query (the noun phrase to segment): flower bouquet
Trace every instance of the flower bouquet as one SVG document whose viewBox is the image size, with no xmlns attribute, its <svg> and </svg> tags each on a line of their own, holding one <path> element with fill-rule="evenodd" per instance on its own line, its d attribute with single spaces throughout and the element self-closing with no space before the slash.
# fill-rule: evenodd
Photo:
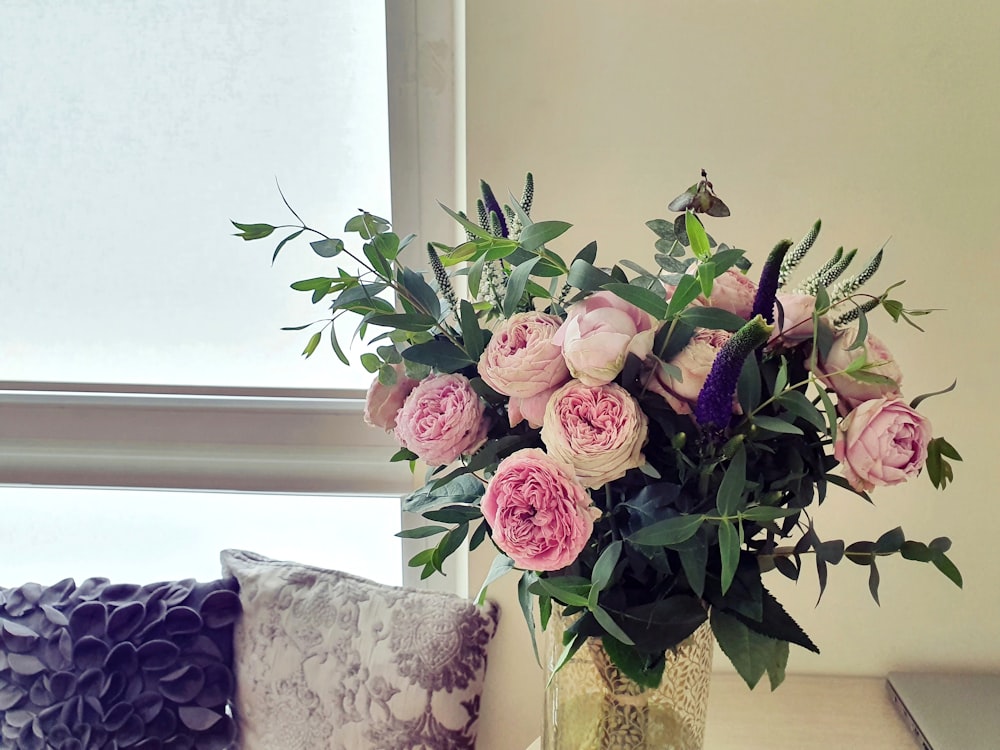
<svg viewBox="0 0 1000 750">
<path fill-rule="evenodd" d="M 810 274 L 795 274 L 821 231 L 818 220 L 800 242 L 780 241 L 753 276 L 743 250 L 714 242 L 701 217 L 723 218 L 730 213 L 703 172 L 702 179 L 668 205 L 677 218 L 647 221 L 656 238 L 650 266 L 624 261 L 610 268 L 598 267 L 595 242 L 570 257 L 553 251 L 571 224 L 531 219 L 533 183 L 529 174 L 522 197 L 502 206 L 485 182 L 475 218 L 444 208 L 467 233 L 458 247 L 430 241 L 423 257 L 382 218 L 365 212 L 347 221 L 345 231 L 359 236 L 359 251 L 302 223 L 292 224 L 275 251 L 306 232 L 314 252 L 333 261 L 335 272 L 291 285 L 331 311 L 322 329 L 312 334 L 303 354 L 313 354 L 325 330 L 337 357 L 348 362 L 331 323 L 345 313 L 358 316 L 357 334 L 374 344 L 360 361 L 374 375 L 364 416 L 370 424 L 393 433 L 401 448 L 390 460 L 429 464 L 425 485 L 404 499 L 404 507 L 429 523 L 399 535 L 437 541 L 408 562 L 429 577 L 462 545 L 492 544 L 498 553 L 482 589 L 510 570 L 519 570 L 519 596 L 534 642 L 536 619 L 544 630 L 554 611 L 567 618 L 558 670 L 587 642 L 599 639 L 610 662 L 640 688 L 660 684 L 667 656 L 705 623 L 751 688 L 767 673 L 772 689 L 782 681 L 791 643 L 816 652 L 814 643 L 763 585 L 765 572 L 796 578 L 811 559 L 823 592 L 829 567 L 846 560 L 869 568 L 870 594 L 878 601 L 879 559 L 890 554 L 933 565 L 959 586 L 962 577 L 947 555 L 950 540 L 914 541 L 896 527 L 874 540 L 847 542 L 822 537 L 811 516 L 835 485 L 868 500 L 875 487 L 903 483 L 924 471 L 938 489 L 950 483 L 957 453 L 916 409 L 925 396 L 904 400 L 901 370 L 868 325 L 877 311 L 909 324 L 929 310 L 907 310 L 888 290 L 875 294 L 861 291 L 879 267 L 882 251 L 851 273 L 856 252 L 837 251 Z M 279 226 L 234 223 L 245 241 L 268 237 Z"/>
</svg>

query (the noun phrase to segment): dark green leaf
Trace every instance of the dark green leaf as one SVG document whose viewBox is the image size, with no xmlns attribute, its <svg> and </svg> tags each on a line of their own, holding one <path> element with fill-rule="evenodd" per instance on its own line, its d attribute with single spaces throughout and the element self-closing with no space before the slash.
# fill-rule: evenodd
<svg viewBox="0 0 1000 750">
<path fill-rule="evenodd" d="M 590 265 L 593 265 L 596 260 L 597 250 L 597 245 L 596 241 L 592 241 L 579 251 L 573 261 L 581 260 Z"/>
<path fill-rule="evenodd" d="M 335 326 L 330 326 L 329 331 L 329 337 L 331 345 L 338 359 L 345 365 L 349 365 L 349 361 L 338 340 L 337 334 Z"/>
<path fill-rule="evenodd" d="M 827 563 L 835 565 L 839 563 L 843 558 L 845 551 L 845 545 L 843 540 L 831 540 L 815 544 L 814 548 L 817 558 Z"/>
<path fill-rule="evenodd" d="M 602 644 L 609 658 L 624 674 L 637 684 L 648 689 L 655 689 L 660 685 L 666 661 L 661 657 L 653 660 L 651 664 L 633 647 L 624 644 L 609 636 L 604 636 L 602 640 Z"/>
<path fill-rule="evenodd" d="M 540 578 L 531 585 L 531 592 L 537 594 L 545 594 L 567 605 L 587 608 L 591 585 L 587 579 L 564 576 L 560 577 Z"/>
<path fill-rule="evenodd" d="M 794 416 L 802 418 L 818 430 L 825 430 L 827 425 L 824 415 L 809 400 L 800 390 L 787 390 L 777 398 L 779 404 Z"/>
<path fill-rule="evenodd" d="M 870 564 L 869 581 L 869 589 L 872 597 L 876 604 L 880 605 L 878 593 L 878 589 L 880 581 L 880 576 L 874 558 Z"/>
<path fill-rule="evenodd" d="M 722 593 L 725 594 L 730 588 L 738 565 L 740 553 L 740 542 L 736 528 L 731 521 L 724 520 L 719 523 L 718 535 L 721 566 L 720 583 Z"/>
<path fill-rule="evenodd" d="M 900 549 L 901 556 L 905 559 L 923 562 L 930 562 L 934 559 L 935 554 L 927 545 L 921 542 L 909 540 L 905 542 Z"/>
<path fill-rule="evenodd" d="M 936 568 L 960 588 L 964 585 L 961 573 L 951 560 L 942 552 L 936 554 L 932 561 Z"/>
<path fill-rule="evenodd" d="M 529 589 L 533 581 L 537 579 L 537 575 L 529 571 L 524 571 L 519 580 L 517 588 L 519 604 L 529 632 L 536 661 L 541 666 L 537 644 L 534 614 L 534 599 Z"/>
<path fill-rule="evenodd" d="M 336 239 L 324 239 L 317 241 L 311 242 L 310 245 L 314 252 L 321 257 L 328 258 L 334 257 L 340 253 L 345 249 L 343 241 Z"/>
<path fill-rule="evenodd" d="M 613 619 L 608 612 L 599 606 L 593 606 L 589 610 L 601 627 L 613 638 L 625 644 L 631 646 L 635 645 L 631 639 Z"/>
<path fill-rule="evenodd" d="M 598 592 L 603 591 L 607 588 L 619 559 L 622 547 L 622 541 L 616 540 L 607 546 L 601 554 L 594 566 L 591 577 L 592 589 Z"/>
<path fill-rule="evenodd" d="M 740 317 L 722 308 L 704 307 L 689 307 L 682 312 L 680 317 L 692 326 L 734 332 L 740 329 L 747 322 Z"/>
<path fill-rule="evenodd" d="M 957 385 L 957 379 L 951 385 L 946 388 L 936 391 L 920 395 L 914 398 L 909 404 L 912 409 L 916 409 L 919 405 L 921 403 L 928 398 L 938 395 L 941 395 L 953 391 Z M 957 453 L 951 457 L 957 460 L 961 460 Z"/>
<path fill-rule="evenodd" d="M 508 279 L 503 302 L 503 312 L 505 317 L 510 318 L 517 310 L 530 274 L 540 259 L 537 256 L 515 267 Z"/>
<path fill-rule="evenodd" d="M 463 342 L 470 359 L 478 361 L 484 350 L 484 338 L 474 309 L 469 301 L 462 299 L 459 306 L 459 313 Z"/>
<path fill-rule="evenodd" d="M 744 414 L 751 414 L 761 402 L 761 386 L 759 369 L 756 357 L 750 355 L 744 362 L 739 378 L 737 388 L 737 397 Z"/>
<path fill-rule="evenodd" d="M 692 276 L 686 275 L 681 278 L 668 303 L 667 317 L 672 317 L 681 313 L 693 301 L 697 298 L 701 290 L 698 281 Z"/>
<path fill-rule="evenodd" d="M 692 537 L 704 521 L 704 515 L 683 515 L 669 518 L 656 522 L 637 531 L 628 537 L 628 541 L 635 545 L 656 546 L 669 546 L 679 544 Z"/>
<path fill-rule="evenodd" d="M 303 230 L 301 229 L 285 237 L 277 246 L 272 256 L 272 264 L 275 261 L 280 251 L 288 242 L 293 240 L 302 234 Z"/>
<path fill-rule="evenodd" d="M 459 549 L 467 536 L 468 532 L 468 523 L 462 523 L 448 532 L 447 532 L 435 548 L 431 563 L 438 572 L 443 572 L 442 568 L 444 562 L 448 557 Z"/>
<path fill-rule="evenodd" d="M 486 521 L 484 519 L 478 526 L 470 539 L 469 546 L 469 550 L 473 551 L 479 547 L 485 540 L 489 531 L 489 527 Z"/>
<path fill-rule="evenodd" d="M 407 268 L 401 268 L 400 281 L 405 290 L 422 309 L 420 311 L 425 313 L 436 319 L 441 313 L 440 300 L 437 294 L 424 279 L 421 274 Z"/>
<path fill-rule="evenodd" d="M 400 538 L 415 539 L 424 538 L 447 532 L 449 527 L 434 525 L 424 526 L 403 530 L 394 535 Z"/>
<path fill-rule="evenodd" d="M 874 547 L 874 551 L 878 554 L 886 554 L 898 552 L 905 541 L 905 536 L 901 527 L 896 527 L 880 536 L 876 541 Z"/>
<path fill-rule="evenodd" d="M 713 607 L 710 617 L 713 632 L 720 647 L 736 668 L 739 674 L 750 688 L 754 688 L 766 671 L 776 668 L 781 662 L 780 642 L 755 632 L 740 620 Z"/>
<path fill-rule="evenodd" d="M 407 360 L 432 367 L 443 373 L 451 373 L 462 369 L 475 362 L 464 351 L 448 340 L 442 339 L 436 339 L 427 342 L 411 346 L 402 353 L 403 358 Z"/>
<path fill-rule="evenodd" d="M 730 462 L 723 476 L 716 498 L 716 506 L 721 516 L 733 516 L 744 503 L 743 491 L 746 484 L 746 453 L 744 445 L 740 445 Z"/>
<path fill-rule="evenodd" d="M 752 422 L 758 427 L 776 433 L 802 435 L 803 431 L 797 426 L 781 418 L 762 415 L 756 415 L 752 418 Z"/>
<path fill-rule="evenodd" d="M 375 315 L 368 318 L 368 324 L 394 329 L 414 332 L 425 331 L 436 326 L 436 320 L 428 315 L 417 313 L 402 313 L 398 314 L 385 314 Z"/>
<path fill-rule="evenodd" d="M 469 504 L 459 504 L 436 509 L 423 511 L 422 514 L 426 519 L 442 523 L 464 523 L 483 517 L 478 506 Z"/>
<path fill-rule="evenodd" d="M 470 503 L 477 503 L 482 496 L 485 488 L 481 481 L 472 475 L 467 474 L 456 477 L 443 486 L 435 487 L 436 482 L 431 482 L 403 498 L 402 507 L 404 511 L 414 513 L 422 513 L 427 510 L 438 508 L 454 504 Z"/>
<path fill-rule="evenodd" d="M 614 278 L 582 259 L 578 259 L 573 262 L 567 278 L 567 283 L 584 292 L 596 291 L 606 285 L 615 283 Z"/>
<path fill-rule="evenodd" d="M 624 300 L 632 304 L 651 315 L 658 320 L 662 320 L 666 316 L 667 303 L 653 292 L 631 284 L 623 284 L 614 283 L 606 284 L 604 288 Z"/>
<path fill-rule="evenodd" d="M 439 206 L 451 217 L 460 224 L 463 228 L 474 236 L 484 239 L 491 239 L 492 235 L 483 229 L 477 224 L 453 211 L 439 202 Z"/>
<path fill-rule="evenodd" d="M 745 510 L 740 513 L 742 519 L 757 522 L 767 522 L 794 515 L 802 511 L 796 508 L 785 508 L 765 506 L 755 506 Z"/>
</svg>

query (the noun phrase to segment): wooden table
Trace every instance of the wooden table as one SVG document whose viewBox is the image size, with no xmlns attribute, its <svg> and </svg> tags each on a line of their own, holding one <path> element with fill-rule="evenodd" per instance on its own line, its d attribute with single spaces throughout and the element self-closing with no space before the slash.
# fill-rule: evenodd
<svg viewBox="0 0 1000 750">
<path fill-rule="evenodd" d="M 918 746 L 889 700 L 884 678 L 829 677 L 790 675 L 776 692 L 770 693 L 765 680 L 753 691 L 749 691 L 741 679 L 733 674 L 714 674 L 712 682 L 706 730 L 705 750 L 915 750 Z M 540 741 L 535 741 L 528 750 L 540 750 Z"/>
</svg>

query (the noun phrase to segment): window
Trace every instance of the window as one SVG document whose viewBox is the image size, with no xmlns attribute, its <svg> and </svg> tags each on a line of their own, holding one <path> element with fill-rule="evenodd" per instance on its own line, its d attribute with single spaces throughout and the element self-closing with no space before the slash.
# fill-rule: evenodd
<svg viewBox="0 0 1000 750">
<path fill-rule="evenodd" d="M 343 2 L 136 3 L 102 0 L 74 6 L 14 2 L 0 6 L 0 135 L 6 147 L 0 171 L 0 236 L 4 237 L 6 290 L 0 305 L 5 322 L 0 341 L 0 482 L 10 485 L 382 495 L 403 493 L 413 482 L 404 466 L 385 463 L 393 449 L 390 438 L 360 425 L 362 372 L 339 370 L 330 352 L 320 361 L 303 362 L 296 356 L 306 337 L 277 330 L 315 317 L 307 297 L 288 291 L 286 282 L 312 274 L 308 251 L 287 252 L 270 268 L 270 248 L 233 239 L 228 219 L 279 222 L 283 212 L 273 178 L 305 219 L 335 229 L 359 205 L 385 211 L 390 196 L 384 168 L 392 151 L 392 215 L 399 227 L 441 237 L 437 199 L 453 203 L 464 182 L 457 151 L 461 51 L 451 4 Z M 346 48 L 356 41 L 383 79 L 376 87 L 345 71 L 362 53 Z M 382 156 L 360 142 L 364 135 L 381 142 Z M 23 505 L 9 490 L 0 502 Z M 166 317 L 156 319 L 156 303 L 165 303 Z M 45 519 L 45 504 L 37 503 L 36 520 Z"/>
</svg>

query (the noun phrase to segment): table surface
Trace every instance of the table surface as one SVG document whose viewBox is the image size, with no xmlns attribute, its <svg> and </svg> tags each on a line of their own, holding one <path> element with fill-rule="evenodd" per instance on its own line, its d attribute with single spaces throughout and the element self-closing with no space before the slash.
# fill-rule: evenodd
<svg viewBox="0 0 1000 750">
<path fill-rule="evenodd" d="M 890 701 L 883 678 L 832 677 L 792 675 L 772 694 L 765 681 L 751 692 L 736 674 L 715 674 L 712 679 L 704 750 L 885 750 L 915 750 L 918 746 Z M 540 741 L 535 741 L 528 750 L 540 750 Z"/>
</svg>

